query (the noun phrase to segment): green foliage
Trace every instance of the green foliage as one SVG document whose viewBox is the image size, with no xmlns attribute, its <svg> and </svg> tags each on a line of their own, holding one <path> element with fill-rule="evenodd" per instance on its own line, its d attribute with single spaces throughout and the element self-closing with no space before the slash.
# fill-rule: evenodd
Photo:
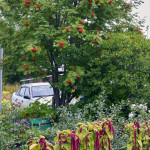
<svg viewBox="0 0 150 150">
<path fill-rule="evenodd" d="M 46 104 L 39 104 L 41 103 L 37 101 L 35 102 L 34 103 L 29 105 L 28 107 L 23 109 L 22 111 L 21 109 L 17 117 L 18 118 L 24 118 L 24 116 L 27 120 L 31 118 L 46 118 L 44 117 L 51 119 L 56 122 L 58 122 L 58 118 L 59 114 L 57 109 L 53 110 L 51 106 Z"/>
<path fill-rule="evenodd" d="M 16 122 L 13 120 L 16 120 L 14 115 L 13 114 L 14 112 L 7 111 L 9 112 L 4 112 L 2 116 L 0 118 L 1 127 L 0 128 L 0 138 L 1 136 L 0 148 L 3 150 L 3 149 L 12 148 L 12 149 L 18 147 L 23 143 L 27 143 L 26 142 L 27 139 L 24 137 L 28 137 L 27 130 L 29 130 L 30 126 L 30 125 L 27 121 L 22 119 L 23 120 L 17 120 Z"/>
<path fill-rule="evenodd" d="M 47 146 L 51 149 L 57 150 L 60 149 L 66 150 L 75 149 L 93 149 L 97 150 L 102 149 L 112 149 L 111 143 L 113 142 L 114 131 L 115 129 L 114 127 L 108 119 L 104 119 L 104 121 L 88 122 L 85 124 L 80 122 L 78 123 L 79 127 L 74 130 L 69 130 L 69 129 L 57 132 L 57 136 L 55 138 L 55 144 L 53 145 L 44 140 L 46 138 L 41 136 L 40 140 L 36 138 L 32 139 L 29 140 L 29 148 L 32 149 L 36 148 L 38 150 L 43 146 L 43 148 L 47 148 Z M 150 141 L 149 138 L 150 132 L 149 121 L 142 123 L 136 121 L 133 123 L 124 124 L 121 133 L 121 138 L 117 139 L 118 140 L 122 139 L 126 141 L 124 137 L 128 137 L 127 142 L 124 147 L 119 147 L 119 149 L 122 149 L 127 148 L 127 150 L 140 150 L 144 149 L 145 150 L 149 149 L 150 145 Z M 124 135 L 122 136 L 123 131 Z M 121 143 L 116 143 L 119 144 Z"/>
<path fill-rule="evenodd" d="M 126 148 L 127 146 L 127 150 L 133 150 L 131 149 L 138 150 L 146 150 L 150 148 L 150 126 L 149 121 L 147 121 L 143 123 L 140 124 L 140 123 L 136 121 L 133 123 L 127 124 L 122 127 L 126 129 L 123 129 L 126 131 L 124 135 L 124 136 L 129 135 L 129 139 Z"/>
<path fill-rule="evenodd" d="M 141 3 L 141 1 L 135 1 L 129 4 L 124 2 L 124 0 L 115 0 L 111 2 L 107 0 L 100 1 L 92 0 L 94 1 L 83 0 L 77 1 L 55 0 L 36 0 L 32 1 L 28 4 L 23 0 L 17 0 L 17 4 L 15 0 L 8 1 L 4 0 L 0 2 L 1 13 L 0 26 L 0 41 L 4 49 L 4 55 L 5 65 L 9 67 L 8 63 L 14 66 L 13 70 L 18 69 L 14 72 L 14 76 L 18 71 L 23 73 L 25 75 L 31 75 L 34 77 L 45 77 L 50 74 L 52 75 L 52 81 L 49 81 L 56 90 L 54 90 L 54 95 L 55 107 L 61 106 L 62 101 L 65 106 L 74 97 L 83 94 L 91 98 L 95 97 L 101 92 L 103 87 L 105 88 L 110 102 L 128 98 L 134 95 L 138 95 L 135 89 L 136 84 L 135 77 L 140 74 L 142 80 L 145 72 L 142 68 L 137 74 L 137 68 L 129 77 L 128 72 L 124 71 L 124 61 L 128 62 L 130 57 L 131 56 L 137 63 L 140 59 L 143 63 L 146 58 L 142 54 L 134 56 L 129 54 L 138 50 L 139 51 L 143 48 L 140 41 L 136 42 L 134 34 L 132 38 L 132 33 L 122 33 L 125 31 L 134 31 L 139 38 L 138 34 L 142 35 L 141 30 L 134 29 L 132 24 L 128 24 L 133 21 L 134 16 L 131 13 L 132 8 Z M 59 76 L 58 67 L 64 65 L 64 71 L 61 76 Z M 130 69 L 134 68 L 131 59 L 130 61 L 132 65 L 126 64 Z M 58 90 L 63 91 L 64 96 L 60 97 Z M 135 81 L 130 85 L 126 85 L 126 81 Z M 76 93 L 72 94 L 71 92 L 75 87 L 77 87 Z M 127 44 L 128 35 L 132 40 Z M 140 79 L 138 86 L 142 87 Z M 118 29 L 118 25 L 124 28 Z M 76 71 L 72 73 L 72 69 L 76 69 Z M 116 83 L 110 85 L 111 81 Z M 131 53 L 129 53 L 130 47 L 131 49 Z M 139 67 L 138 63 L 135 67 Z M 122 82 L 119 84 L 120 78 Z M 7 77 L 10 76 L 6 73 Z M 130 79 L 134 76 L 133 80 Z M 134 87 L 132 91 L 130 89 Z"/>
<path fill-rule="evenodd" d="M 123 101 L 118 104 L 114 105 L 114 104 L 109 107 L 106 105 L 105 98 L 101 95 L 97 100 L 90 104 L 85 105 L 82 109 L 76 108 L 75 106 L 76 112 L 71 105 L 67 107 L 63 107 L 63 106 L 57 110 L 57 114 L 59 114 L 58 121 L 59 122 L 56 122 L 51 119 L 52 123 L 52 126 L 44 131 L 40 130 L 41 129 L 31 128 L 27 129 L 23 124 L 18 120 L 18 128 L 17 128 L 16 123 L 12 123 L 18 118 L 16 118 L 18 114 L 18 111 L 21 111 L 20 108 L 14 107 L 8 104 L 8 108 L 5 104 L 5 113 L 1 114 L 0 117 L 0 137 L 1 141 L 0 143 L 0 147 L 2 150 L 6 150 L 6 146 L 7 147 L 11 149 L 19 148 L 23 150 L 23 149 L 27 149 L 28 145 L 27 144 L 28 139 L 42 135 L 44 136 L 46 141 L 51 142 L 54 146 L 54 138 L 58 135 L 56 134 L 58 130 L 62 131 L 68 129 L 69 131 L 71 130 L 75 130 L 80 127 L 76 123 L 81 122 L 86 125 L 88 124 L 85 122 L 91 122 L 102 121 L 104 117 L 105 118 L 112 118 L 112 121 L 115 128 L 115 137 L 116 138 L 111 141 L 112 149 L 117 150 L 123 147 L 127 146 L 127 142 L 129 141 L 129 137 L 127 136 L 122 137 L 124 138 L 120 138 L 122 130 L 122 126 L 129 123 L 137 121 L 141 124 L 147 120 L 149 120 L 149 111 L 146 109 L 145 104 L 138 105 L 140 104 L 131 105 L 130 101 L 126 102 L 127 101 Z M 133 114 L 136 115 L 136 111 L 140 112 L 139 113 L 138 116 L 129 117 L 128 119 L 125 118 L 122 113 L 122 109 L 126 105 L 128 105 Z M 26 128 L 26 132 L 19 132 L 21 131 L 14 132 L 14 128 L 19 129 Z M 45 115 L 47 115 L 47 117 L 52 118 L 52 112 L 51 111 Z M 25 117 L 25 113 L 23 112 L 24 117 Z M 82 134 L 83 132 L 85 130 L 82 130 Z M 40 111 L 40 110 L 37 109 L 37 111 Z M 42 113 L 44 111 L 42 110 L 41 110 Z M 129 132 L 125 132 L 123 133 L 127 133 Z"/>
<path fill-rule="evenodd" d="M 34 138 L 31 138 L 29 139 L 27 145 L 28 143 L 28 149 L 33 150 L 47 149 L 48 150 L 54 150 L 54 146 L 46 140 L 44 136 L 40 136 L 40 138 L 37 137 L 33 139 Z"/>
<path fill-rule="evenodd" d="M 109 34 L 110 38 L 109 40 L 104 40 L 98 51 L 99 58 L 89 62 L 92 70 L 86 69 L 85 77 L 81 86 L 81 90 L 85 92 L 84 93 L 86 97 L 92 97 L 99 94 L 104 90 L 107 98 L 108 105 L 112 103 L 117 103 L 122 100 L 126 100 L 129 99 L 133 102 L 139 102 L 139 103 L 143 101 L 148 102 L 149 100 L 148 95 L 149 97 L 149 70 L 150 66 L 149 59 L 150 61 L 149 54 L 149 41 L 139 34 L 130 32 L 124 33 L 113 33 Z"/>
<path fill-rule="evenodd" d="M 16 149 L 20 147 L 25 147 L 23 148 L 27 149 L 27 147 L 26 143 L 28 139 L 34 136 L 39 135 L 43 132 L 42 131 L 35 129 L 31 129 L 31 124 L 25 119 L 18 119 L 17 116 L 20 111 L 20 108 L 10 104 L 10 102 L 4 102 L 6 103 L 2 103 L 2 113 L 0 113 L 0 148 L 1 150 L 12 149 Z"/>
<path fill-rule="evenodd" d="M 71 130 L 58 131 L 57 134 L 57 136 L 55 138 L 55 144 L 54 146 L 47 141 L 46 142 L 45 137 L 41 136 L 39 140 L 38 138 L 30 139 L 28 142 L 29 148 L 32 150 L 32 149 L 38 150 L 42 148 L 46 149 L 50 149 L 56 150 L 61 149 L 65 150 L 78 149 L 91 149 L 95 148 L 95 150 L 99 150 L 100 148 L 105 149 L 111 149 L 111 143 L 110 143 L 113 138 L 114 130 L 114 126 L 112 125 L 110 120 L 106 119 L 104 119 L 104 121 L 91 122 L 87 122 L 87 124 L 82 123 L 78 123 L 79 129 L 78 127 L 75 131 Z"/>
</svg>

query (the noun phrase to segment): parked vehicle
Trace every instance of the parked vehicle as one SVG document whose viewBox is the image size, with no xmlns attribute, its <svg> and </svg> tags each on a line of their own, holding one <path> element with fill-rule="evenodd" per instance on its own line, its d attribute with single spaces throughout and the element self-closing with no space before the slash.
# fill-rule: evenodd
<svg viewBox="0 0 150 150">
<path fill-rule="evenodd" d="M 24 107 L 28 107 L 30 103 L 34 103 L 37 99 L 41 104 L 43 103 L 45 103 L 43 104 L 48 103 L 48 105 L 52 105 L 53 91 L 53 89 L 49 83 L 42 82 L 40 83 L 33 83 L 25 84 L 21 85 L 17 92 L 13 93 L 12 98 L 12 102 L 13 104 L 17 104 L 21 105 L 22 109 Z"/>
</svg>

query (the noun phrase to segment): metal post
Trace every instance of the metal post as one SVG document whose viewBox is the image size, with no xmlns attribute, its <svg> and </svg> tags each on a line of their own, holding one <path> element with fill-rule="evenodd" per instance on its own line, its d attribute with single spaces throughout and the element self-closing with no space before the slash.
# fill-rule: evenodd
<svg viewBox="0 0 150 150">
<path fill-rule="evenodd" d="M 147 38 L 146 36 L 147 40 L 149 35 L 148 34 L 149 28 L 149 24 L 146 28 L 147 34 Z"/>
<path fill-rule="evenodd" d="M 1 60 L 0 65 L 0 114 L 1 112 L 1 108 L 2 94 L 2 68 L 3 70 L 2 64 L 3 54 L 3 50 L 0 44 L 0 62 Z"/>
</svg>

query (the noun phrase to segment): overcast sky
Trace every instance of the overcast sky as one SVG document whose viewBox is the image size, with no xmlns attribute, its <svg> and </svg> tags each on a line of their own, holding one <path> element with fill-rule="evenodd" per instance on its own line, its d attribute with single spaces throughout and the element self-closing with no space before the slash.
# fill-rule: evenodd
<svg viewBox="0 0 150 150">
<path fill-rule="evenodd" d="M 144 2 L 144 4 L 141 4 L 138 9 L 134 10 L 134 12 L 138 12 L 139 15 L 141 19 L 145 17 L 146 17 L 146 21 L 144 25 L 145 25 L 144 29 L 143 27 L 143 31 L 145 34 L 146 36 L 148 32 L 148 38 L 150 38 L 150 0 L 143 0 Z M 149 29 L 147 33 L 146 29 L 146 25 L 147 27 L 149 24 Z"/>
</svg>

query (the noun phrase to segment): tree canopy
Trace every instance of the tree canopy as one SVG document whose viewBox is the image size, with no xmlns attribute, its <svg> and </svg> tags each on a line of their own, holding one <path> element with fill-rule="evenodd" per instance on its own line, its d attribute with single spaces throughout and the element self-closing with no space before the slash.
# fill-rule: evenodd
<svg viewBox="0 0 150 150">
<path fill-rule="evenodd" d="M 104 88 L 106 90 L 106 94 L 110 101 L 114 101 L 118 99 L 124 99 L 138 96 L 137 89 L 139 94 L 146 88 L 143 88 L 148 79 L 145 74 L 148 70 L 148 46 L 149 44 L 142 35 L 141 30 L 138 25 L 133 25 L 132 22 L 135 16 L 131 14 L 133 7 L 136 7 L 143 2 L 138 0 L 127 3 L 123 0 L 81 0 L 77 1 L 73 0 L 31 0 L 28 1 L 24 0 L 10 0 L 3 0 L 0 4 L 1 13 L 0 26 L 0 43 L 2 44 L 5 53 L 4 64 L 13 64 L 17 67 L 17 71 L 23 72 L 25 75 L 30 74 L 34 77 L 47 77 L 47 75 L 52 75 L 52 80 L 49 80 L 54 90 L 54 97 L 53 106 L 54 108 L 59 106 L 68 104 L 74 96 L 85 95 L 91 98 L 98 95 Z M 64 67 L 64 71 L 60 73 L 57 69 L 63 65 Z M 147 65 L 144 64 L 145 60 L 147 60 Z M 60 96 L 60 90 L 62 91 Z"/>
</svg>

